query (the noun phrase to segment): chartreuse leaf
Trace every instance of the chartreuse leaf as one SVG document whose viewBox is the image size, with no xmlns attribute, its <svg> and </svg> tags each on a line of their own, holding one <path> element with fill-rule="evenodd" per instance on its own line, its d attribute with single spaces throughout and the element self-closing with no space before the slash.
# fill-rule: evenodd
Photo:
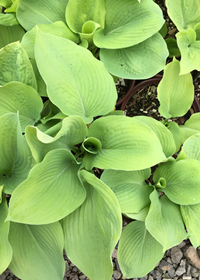
<svg viewBox="0 0 200 280">
<path fill-rule="evenodd" d="M 10 223 L 9 221 L 4 222 L 7 216 L 8 210 L 7 202 L 5 197 L 3 197 L 3 200 L 0 205 L 0 214 L 1 212 L 0 219 L 0 256 L 1 260 L 0 265 L 0 275 L 6 270 L 12 258 L 12 249 L 8 240 L 8 236 Z"/>
<path fill-rule="evenodd" d="M 168 121 L 170 122 L 167 122 L 166 126 L 169 130 L 173 136 L 176 147 L 175 152 L 178 152 L 182 143 L 183 143 L 183 134 L 181 129 L 179 125 L 176 123 L 172 121 Z"/>
<path fill-rule="evenodd" d="M 60 223 L 58 222 L 46 225 L 28 225 L 15 223 L 11 222 L 10 227 L 9 240 L 11 244 L 13 251 L 13 257 L 11 262 L 9 268 L 15 275 L 21 279 L 28 280 L 32 280 L 39 279 L 48 280 L 63 279 L 65 267 L 63 256 L 63 246 L 64 242 L 63 233 Z"/>
<path fill-rule="evenodd" d="M 199 21 L 200 23 L 200 4 L 199 0 L 175 0 L 177 1 L 171 0 L 166 0 L 166 4 L 168 13 L 171 19 L 177 27 L 179 31 L 181 31 L 188 28 L 193 28 Z"/>
<path fill-rule="evenodd" d="M 64 148 L 71 150 L 73 145 L 75 145 L 83 141 L 86 136 L 87 132 L 87 128 L 85 123 L 80 117 L 76 116 L 72 116 L 65 118 L 62 122 L 62 126 L 54 138 L 42 132 L 38 128 L 31 126 L 27 126 L 25 136 L 28 143 L 32 152 L 34 158 L 37 162 L 41 162 L 47 153 L 53 149 Z"/>
<path fill-rule="evenodd" d="M 0 35 L 1 33 L 0 40 L 0 49 L 9 44 L 16 41 L 20 41 L 25 33 L 24 29 L 19 25 L 10 26 L 6 26 L 0 25 Z"/>
<path fill-rule="evenodd" d="M 18 81 L 31 86 L 35 89 L 37 90 L 37 84 L 33 68 L 26 52 L 22 47 L 20 43 L 18 42 L 17 42 L 9 44 L 0 50 L 0 85 L 4 85 L 7 83 L 14 81 Z"/>
<path fill-rule="evenodd" d="M 13 13 L 7 13 L 5 14 L 0 11 L 0 25 L 6 26 L 10 26 L 17 25 L 19 24 L 16 18 L 16 15 Z"/>
<path fill-rule="evenodd" d="M 65 240 L 65 250 L 67 255 L 72 262 L 78 266 L 80 270 L 92 280 L 99 280 L 99 278 L 108 280 L 111 279 L 112 273 L 112 267 L 111 254 L 121 234 L 122 221 L 120 207 L 114 193 L 100 180 L 92 174 L 86 171 L 81 171 L 80 174 L 85 187 L 86 188 L 87 196 L 83 204 L 76 210 L 63 220 L 63 225 Z"/>
<path fill-rule="evenodd" d="M 181 213 L 187 230 L 189 237 L 190 240 L 193 246 L 196 248 L 199 246 L 200 242 L 200 230 L 199 226 L 200 220 L 200 203 L 193 205 L 181 205 Z"/>
<path fill-rule="evenodd" d="M 0 140 L 0 159 L 1 163 L 0 168 L 0 185 L 4 184 L 4 192 L 10 194 L 11 194 L 16 187 L 27 178 L 28 174 L 34 163 L 34 161 L 29 147 L 22 133 L 20 126 L 18 115 L 15 113 L 7 113 L 0 117 L 0 125 L 1 129 Z"/>
<path fill-rule="evenodd" d="M 23 84 L 19 82 L 12 82 L 7 84 L 2 87 L 0 87 L 0 116 L 4 115 L 4 114 L 12 112 L 15 113 L 19 112 L 19 118 L 22 131 L 23 132 L 24 132 L 27 125 L 32 125 L 36 123 L 40 118 L 40 111 L 41 113 L 43 107 L 43 103 L 42 100 L 37 92 L 30 86 Z"/>
<path fill-rule="evenodd" d="M 99 28 L 95 33 L 93 39 L 96 46 L 100 48 L 115 49 L 126 48 L 140 43 L 145 40 L 149 38 L 160 30 L 164 23 L 162 12 L 158 5 L 152 1 L 146 0 L 141 1 L 139 4 L 138 1 L 126 0 L 123 1 L 119 0 L 105 0 L 106 15 L 105 20 L 105 28 Z"/>
<path fill-rule="evenodd" d="M 199 132 L 200 132 L 200 113 L 195 113 L 193 114 L 192 114 L 190 118 L 186 121 L 184 125 L 180 125 L 181 131 L 182 129 L 183 138 L 183 142 L 188 138 L 193 135 Z"/>
<path fill-rule="evenodd" d="M 162 149 L 161 143 L 155 133 L 146 125 L 135 118 L 111 115 L 95 120 L 90 126 L 88 132 L 88 137 L 94 137 L 100 141 L 102 146 L 100 150 L 97 154 L 86 153 L 83 162 L 88 170 L 92 169 L 94 166 L 103 169 L 133 170 L 141 170 L 152 166 L 166 159 Z"/>
<path fill-rule="evenodd" d="M 84 32 L 86 28 L 86 25 L 91 26 L 92 22 L 96 23 L 102 28 L 104 28 L 105 20 L 105 0 L 96 0 L 95 2 L 91 0 L 86 0 L 83 2 L 82 0 L 78 0 L 74 1 L 73 0 L 69 0 L 67 6 L 65 15 L 66 17 L 66 21 L 71 30 L 75 32 L 76 33 L 90 33 L 88 32 Z"/>
<path fill-rule="evenodd" d="M 37 82 L 37 88 L 38 88 L 37 90 L 40 96 L 42 96 L 47 97 L 48 95 L 47 94 L 46 85 L 44 81 L 39 72 L 36 62 L 34 58 L 31 58 L 30 60 L 34 71 Z"/>
<path fill-rule="evenodd" d="M 142 42 L 136 45 L 127 48 L 117 49 L 110 49 L 104 48 L 100 50 L 100 58 L 108 70 L 111 74 L 120 77 L 128 79 L 144 79 L 152 77 L 160 71 L 165 67 L 166 59 L 168 55 L 167 47 L 164 40 L 160 34 L 156 32 L 156 34 Z"/>
<path fill-rule="evenodd" d="M 54 35 L 60 37 L 68 39 L 77 43 L 79 42 L 79 36 L 71 31 L 67 25 L 63 22 L 62 21 L 58 21 L 51 24 L 39 24 L 38 26 L 43 32 Z M 29 58 L 35 58 L 34 52 L 34 48 L 37 30 L 37 29 L 36 25 L 35 27 L 30 30 L 31 31 L 26 32 L 22 39 L 21 44 L 28 54 Z"/>
<path fill-rule="evenodd" d="M 175 152 L 175 148 L 176 150 L 174 139 L 172 133 L 160 122 L 152 118 L 151 118 L 144 116 L 137 116 L 135 118 L 145 124 L 154 131 L 158 138 L 162 146 L 163 150 L 164 154 L 165 152 L 166 157 L 172 156 Z"/>
<path fill-rule="evenodd" d="M 185 230 L 184 225 L 180 211 L 180 207 L 176 204 L 170 201 L 166 195 L 159 197 L 159 193 L 156 189 L 150 194 L 151 205 L 147 216 L 145 221 L 145 225 L 147 229 L 150 233 L 163 247 L 164 252 L 170 248 L 182 242 L 182 240 L 186 239 L 188 236 Z"/>
<path fill-rule="evenodd" d="M 19 22 L 23 27 L 24 29 L 28 31 L 32 29 L 35 25 L 40 24 L 50 24 L 57 21 L 65 21 L 65 10 L 68 0 L 60 0 L 56 1 L 52 0 L 48 0 L 48 2 L 41 2 L 37 0 L 32 0 L 31 2 L 28 0 L 21 0 L 17 8 L 16 15 Z"/>
<path fill-rule="evenodd" d="M 174 58 L 172 62 L 168 64 L 165 68 L 163 77 L 157 88 L 158 94 L 158 98 L 160 102 L 159 112 L 162 116 L 166 118 L 177 117 L 182 116 L 187 113 L 191 106 L 194 98 L 194 89 L 192 77 L 190 73 L 180 76 L 180 62 Z"/>
<path fill-rule="evenodd" d="M 175 56 L 177 57 L 181 55 L 180 52 L 180 51 L 177 44 L 177 40 L 173 38 L 166 38 L 165 41 L 167 45 L 167 47 L 169 51 L 169 57 L 172 58 Z"/>
<path fill-rule="evenodd" d="M 117 97 L 116 88 L 113 79 L 107 71 L 103 63 L 94 58 L 92 54 L 87 50 L 77 45 L 73 42 L 69 40 L 51 35 L 38 30 L 35 46 L 35 55 L 37 64 L 40 72 L 47 85 L 47 90 L 50 100 L 66 115 L 80 115 L 86 123 L 90 123 L 95 116 L 108 114 L 114 108 Z"/>
<path fill-rule="evenodd" d="M 151 172 L 150 168 L 143 170 L 139 171 L 135 171 L 105 170 L 102 175 L 101 179 L 105 184 L 110 187 L 116 196 L 121 208 L 121 212 L 126 213 L 137 213 L 150 203 L 149 196 L 152 191 L 153 191 L 153 187 L 146 184 L 144 181 L 150 177 Z"/>
<path fill-rule="evenodd" d="M 128 278 L 142 277 L 146 275 L 149 271 L 153 270 L 164 254 L 162 245 L 154 239 L 152 235 L 148 231 L 145 226 L 145 223 L 141 221 L 134 221 L 129 224 L 125 227 L 123 231 L 119 242 L 118 251 L 118 259 L 121 270 L 124 276 Z"/>
<path fill-rule="evenodd" d="M 124 215 L 131 219 L 142 221 L 145 221 L 147 215 L 149 211 L 150 205 L 146 205 L 148 206 L 145 206 L 142 210 L 137 213 L 125 213 Z"/>
<path fill-rule="evenodd" d="M 181 151 L 178 156 L 178 159 L 186 158 L 191 159 L 198 159 L 196 160 L 200 161 L 200 148 L 199 150 L 200 142 L 200 133 L 198 133 L 188 138 L 184 143 L 182 147 Z"/>
<path fill-rule="evenodd" d="M 77 175 L 78 170 L 80 168 L 71 152 L 65 149 L 56 149 L 58 150 L 53 150 L 48 153 L 42 162 L 33 167 L 27 179 L 21 184 L 18 187 L 13 193 L 10 201 L 9 214 L 8 219 L 15 222 L 33 224 L 48 224 L 59 220 L 70 214 L 72 212 L 83 203 L 85 196 L 85 190 Z"/>
<path fill-rule="evenodd" d="M 171 201 L 177 204 L 185 205 L 196 204 L 200 202 L 200 162 L 194 159 L 186 159 L 175 162 L 170 161 L 159 166 L 154 173 L 153 178 L 154 182 L 159 182 L 160 178 L 164 178 L 165 182 L 165 187 L 160 189 L 166 194 Z"/>
<path fill-rule="evenodd" d="M 193 29 L 189 28 L 188 30 L 184 30 L 176 34 L 177 39 L 177 43 L 181 53 L 180 70 L 180 74 L 183 75 L 188 73 L 192 71 L 193 70 L 200 70 L 200 66 L 199 62 L 200 58 L 200 41 L 196 41 L 196 33 Z"/>
<path fill-rule="evenodd" d="M 9 12 L 13 13 L 17 13 L 16 12 L 19 2 L 22 0 L 12 0 L 12 5 L 10 7 L 6 8 L 5 12 L 8 13 L 6 12 L 11 13 Z"/>
<path fill-rule="evenodd" d="M 11 6 L 12 4 L 12 0 L 0 0 L 0 4 L 1 6 L 6 8 Z"/>
</svg>

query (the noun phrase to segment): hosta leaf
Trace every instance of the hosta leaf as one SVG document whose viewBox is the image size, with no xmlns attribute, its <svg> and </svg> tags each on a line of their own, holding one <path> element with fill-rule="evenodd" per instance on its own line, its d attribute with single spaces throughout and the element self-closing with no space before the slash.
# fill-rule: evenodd
<svg viewBox="0 0 200 280">
<path fill-rule="evenodd" d="M 182 116 L 187 113 L 191 106 L 194 98 L 194 89 L 192 77 L 190 73 L 180 76 L 180 62 L 174 58 L 172 62 L 168 64 L 165 68 L 163 77 L 157 88 L 158 94 L 158 98 L 160 102 L 159 112 L 162 116 L 166 118 L 177 117 Z"/>
<path fill-rule="evenodd" d="M 171 0 L 166 0 L 166 5 L 168 13 L 171 19 L 177 27 L 179 31 L 186 29 L 190 27 L 193 28 L 199 21 L 200 23 L 200 4 L 199 0 L 175 0 L 177 1 Z"/>
<path fill-rule="evenodd" d="M 18 115 L 14 113 L 7 113 L 0 117 L 0 125 L 1 129 L 0 142 L 0 159 L 1 163 L 0 168 L 0 185 L 4 185 L 4 192 L 10 194 L 11 194 L 14 189 L 22 182 L 26 179 L 31 168 L 34 163 L 33 158 L 31 152 L 23 135 L 20 126 Z"/>
<path fill-rule="evenodd" d="M 87 132 L 87 128 L 84 122 L 80 117 L 76 116 L 72 116 L 65 118 L 62 122 L 62 126 L 54 138 L 40 131 L 38 128 L 29 126 L 26 129 L 25 136 L 30 147 L 34 158 L 35 158 L 36 162 L 41 162 L 46 154 L 53 149 L 64 148 L 71 150 L 72 146 L 79 143 L 83 141 L 86 136 Z"/>
<path fill-rule="evenodd" d="M 26 85 L 19 82 L 11 82 L 2 87 L 0 87 L 0 116 L 4 115 L 4 114 L 12 112 L 15 113 L 19 112 L 19 116 L 22 132 L 24 132 L 27 125 L 32 125 L 36 123 L 40 118 L 40 112 L 42 111 L 43 105 L 42 100 L 36 91 L 31 87 Z"/>
<path fill-rule="evenodd" d="M 200 58 L 200 41 L 196 41 L 196 33 L 193 29 L 189 28 L 188 30 L 184 30 L 176 34 L 177 39 L 177 43 L 181 53 L 180 70 L 180 74 L 183 75 L 188 73 L 192 71 L 193 70 L 199 70 L 200 72 L 200 62 L 199 64 Z"/>
<path fill-rule="evenodd" d="M 141 221 L 134 221 L 129 224 L 125 227 L 123 231 L 119 242 L 118 251 L 118 259 L 120 267 L 124 276 L 128 278 L 143 277 L 153 269 L 162 258 L 164 254 L 162 245 L 154 239 L 145 227 L 145 223 Z"/>
<path fill-rule="evenodd" d="M 169 51 L 169 57 L 172 58 L 175 56 L 177 57 L 181 55 L 180 52 L 180 51 L 177 44 L 177 40 L 173 38 L 166 38 L 165 41 L 167 45 L 167 47 Z"/>
<path fill-rule="evenodd" d="M 200 242 L 200 230 L 199 226 L 200 220 L 200 204 L 196 204 L 194 205 L 185 205 L 181 206 L 181 211 L 186 228 L 189 236 L 189 238 L 193 246 L 196 248 L 199 246 Z"/>
<path fill-rule="evenodd" d="M 136 119 L 122 116 L 117 116 L 111 115 L 94 121 L 89 128 L 88 137 L 95 137 L 102 143 L 102 147 L 98 154 L 94 155 L 87 153 L 84 159 L 84 161 L 86 168 L 90 169 L 95 166 L 104 169 L 138 170 L 147 168 L 161 161 L 165 161 L 165 156 L 162 150 L 162 147 L 155 133 L 146 125 Z M 152 158 L 151 153 L 155 155 Z"/>
<path fill-rule="evenodd" d="M 6 8 L 11 6 L 12 4 L 12 0 L 0 0 L 0 4 L 1 6 Z"/>
<path fill-rule="evenodd" d="M 197 160 L 191 159 L 182 160 L 175 162 L 171 162 L 171 161 L 159 166 L 154 173 L 153 178 L 154 182 L 158 182 L 160 178 L 164 178 L 166 182 L 166 187 L 161 189 L 168 197 L 172 202 L 183 205 L 196 204 L 200 202 L 200 164 Z"/>
<path fill-rule="evenodd" d="M 64 274 L 65 266 L 63 258 L 63 244 L 64 242 L 62 229 L 60 223 L 58 222 L 47 225 L 28 225 L 15 223 L 11 222 L 10 227 L 9 240 L 11 244 L 13 251 L 13 257 L 9 268 L 15 275 L 21 279 L 28 280 L 34 280 L 39 279 L 48 280 L 63 279 Z"/>
<path fill-rule="evenodd" d="M 176 123 L 172 121 L 169 121 L 166 125 L 166 126 L 169 130 L 173 136 L 176 147 L 175 153 L 176 152 L 178 152 L 182 143 L 183 143 L 183 134 L 181 129 L 179 125 Z"/>
<path fill-rule="evenodd" d="M 148 204 L 150 203 L 149 196 L 152 191 L 153 191 L 153 187 L 146 184 L 144 181 L 150 177 L 151 171 L 150 169 L 151 168 L 139 171 L 129 171 L 105 170 L 101 176 L 101 180 L 108 186 L 112 189 L 116 196 L 121 208 L 121 212 L 132 213 L 137 213 L 141 210 Z"/>
<path fill-rule="evenodd" d="M 79 168 L 80 168 L 72 154 L 68 150 L 62 149 L 57 149 L 49 152 L 41 163 L 37 164 L 31 171 L 27 179 L 14 191 L 10 201 L 9 214 L 8 219 L 15 222 L 33 224 L 48 224 L 60 220 L 72 212 L 81 205 L 85 198 L 85 190 L 77 175 Z"/>
<path fill-rule="evenodd" d="M 47 97 L 48 96 L 47 94 L 46 85 L 44 81 L 39 72 L 35 59 L 31 58 L 33 59 L 30 59 L 35 75 L 37 82 L 37 88 L 38 88 L 37 90 L 39 94 L 39 95 L 43 97 L 43 96 Z"/>
<path fill-rule="evenodd" d="M 200 132 L 200 113 L 196 113 L 192 114 L 190 118 L 186 121 L 184 125 L 180 125 L 180 127 L 182 131 L 183 137 L 183 141 L 182 143 L 188 138 L 193 135 L 199 132 Z"/>
<path fill-rule="evenodd" d="M 63 224 L 65 240 L 65 250 L 67 255 L 72 262 L 78 266 L 80 270 L 92 280 L 107 279 L 111 279 L 112 273 L 112 267 L 111 254 L 118 240 L 121 233 L 122 222 L 120 210 L 120 207 L 114 194 L 104 183 L 92 174 L 86 171 L 81 171 L 80 174 L 87 192 L 87 197 L 83 204 L 76 210 L 63 220 Z"/>
<path fill-rule="evenodd" d="M 142 210 L 137 213 L 125 213 L 124 215 L 131 219 L 135 220 L 144 221 L 145 221 L 147 215 L 149 211 L 150 205 L 147 205 L 147 206 L 142 209 Z"/>
<path fill-rule="evenodd" d="M 39 30 L 38 31 L 35 47 L 35 55 L 37 64 L 40 72 L 47 85 L 47 90 L 50 100 L 66 115 L 73 115 L 75 114 L 81 116 L 86 123 L 90 123 L 96 115 L 104 115 L 110 112 L 114 107 L 117 97 L 116 87 L 112 78 L 108 73 L 103 64 L 103 63 L 94 58 L 92 54 L 87 50 L 66 39 L 47 34 Z"/>
<path fill-rule="evenodd" d="M 1 33 L 0 40 L 0 49 L 9 44 L 16 41 L 20 41 L 25 33 L 24 29 L 19 25 L 10 26 L 6 26 L 0 25 L 0 35 Z"/>
<path fill-rule="evenodd" d="M 150 196 L 151 204 L 149 212 L 146 218 L 145 223 L 147 229 L 154 238 L 163 246 L 163 250 L 165 251 L 172 247 L 177 245 L 182 242 L 182 240 L 186 239 L 188 235 L 185 230 L 184 225 L 180 211 L 180 207 L 169 200 L 166 195 L 159 197 L 159 193 L 155 189 Z"/>
<path fill-rule="evenodd" d="M 101 28 L 96 31 L 94 35 L 94 42 L 97 47 L 102 48 L 115 49 L 126 48 L 137 44 L 149 38 L 160 30 L 164 23 L 161 9 L 153 1 L 145 0 L 141 1 L 139 4 L 138 1 L 126 0 L 123 1 L 119 0 L 105 0 L 106 15 L 105 20 L 105 28 Z"/>
<path fill-rule="evenodd" d="M 60 0 L 56 1 L 52 0 L 48 0 L 48 2 L 42 2 L 38 0 L 32 0 L 31 2 L 28 0 L 21 0 L 17 8 L 16 15 L 19 22 L 23 27 L 27 31 L 33 28 L 35 25 L 40 24 L 49 24 L 58 21 L 65 21 L 65 10 L 68 0 Z"/>
<path fill-rule="evenodd" d="M 1 260 L 0 265 L 0 275 L 4 272 L 10 263 L 10 262 L 12 258 L 12 249 L 8 240 L 8 237 L 10 222 L 8 221 L 5 222 L 6 217 L 8 212 L 8 208 L 6 198 L 4 197 L 2 202 L 0 205 L 0 247 L 0 256 Z"/>
<path fill-rule="evenodd" d="M 147 126 L 135 118 L 133 118 L 122 116 L 117 116 L 111 115 L 95 120 L 90 126 L 88 132 L 88 137 L 96 137 L 101 143 L 102 147 L 100 151 L 96 154 L 87 153 L 84 158 L 83 161 L 87 169 L 92 169 L 94 166 L 103 169 L 133 170 L 139 170 L 147 168 L 167 159 L 162 151 L 162 147 L 155 133 Z"/>
<path fill-rule="evenodd" d="M 100 50 L 100 58 L 110 73 L 119 77 L 127 79 L 146 79 L 152 77 L 160 71 L 165 67 L 166 59 L 168 55 L 167 47 L 164 40 L 160 34 L 156 32 L 156 34 L 144 41 L 140 43 L 130 47 L 121 49 L 108 49 L 104 48 Z"/>
<path fill-rule="evenodd" d="M 78 0 L 74 1 L 73 0 L 69 0 L 67 6 L 65 15 L 66 17 L 66 21 L 71 30 L 72 30 L 77 33 L 82 33 L 83 31 L 83 26 L 86 22 L 91 21 L 92 21 L 99 24 L 102 28 L 104 28 L 105 18 L 105 12 L 106 14 L 105 7 L 105 0 L 98 0 L 94 1 L 90 0 L 86 0 L 83 2 L 82 0 Z"/>
<path fill-rule="evenodd" d="M 79 37 L 78 35 L 73 33 L 65 23 L 61 21 L 58 21 L 51 24 L 39 24 L 38 26 L 43 32 L 54 35 L 60 37 L 68 39 L 77 43 L 79 42 Z M 22 39 L 21 44 L 28 54 L 29 58 L 35 58 L 34 52 L 34 48 L 37 30 L 37 29 L 36 25 L 35 27 L 30 30 L 31 31 L 26 32 Z"/>
<path fill-rule="evenodd" d="M 168 157 L 174 154 L 176 149 L 175 144 L 172 133 L 161 123 L 155 119 L 144 116 L 137 116 L 135 118 L 145 124 L 154 131 L 158 138 L 162 146 L 164 154 Z"/>
<path fill-rule="evenodd" d="M 0 51 L 0 85 L 4 85 L 7 83 L 14 81 L 18 81 L 25 84 L 32 86 L 33 88 L 37 90 L 37 84 L 33 68 L 26 52 L 22 47 L 20 43 L 18 42 L 17 42 L 9 44 L 2 49 Z"/>
<path fill-rule="evenodd" d="M 185 141 L 183 145 L 180 153 L 178 158 L 182 158 L 195 159 L 199 161 L 200 163 L 200 148 L 199 150 L 200 144 L 200 133 L 198 133 L 190 137 Z"/>
<path fill-rule="evenodd" d="M 0 12 L 0 25 L 6 26 L 10 26 L 17 25 L 19 24 L 16 18 L 16 15 L 13 13 L 7 13 L 5 14 Z"/>
</svg>

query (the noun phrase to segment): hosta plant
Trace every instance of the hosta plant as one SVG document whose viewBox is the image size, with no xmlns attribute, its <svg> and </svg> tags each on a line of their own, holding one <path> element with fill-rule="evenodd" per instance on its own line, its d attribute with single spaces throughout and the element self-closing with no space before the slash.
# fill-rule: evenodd
<svg viewBox="0 0 200 280">
<path fill-rule="evenodd" d="M 153 269 L 166 250 L 176 245 L 186 238 L 190 238 L 192 244 L 196 247 L 200 244 L 199 236 L 200 186 L 200 156 L 198 148 L 200 144 L 200 113 L 193 114 L 181 127 L 172 119 L 185 115 L 190 108 L 194 98 L 194 87 L 191 73 L 181 73 L 182 62 L 174 58 L 165 67 L 165 60 L 168 55 L 167 46 L 159 32 L 164 22 L 160 8 L 152 1 L 147 0 L 103 1 L 48 1 L 48 5 L 38 0 L 0 0 L 2 11 L 0 15 L 1 46 L 0 53 L 0 224 L 0 275 L 7 267 L 19 278 L 25 280 L 62 280 L 64 275 L 63 249 L 70 260 L 92 280 L 110 280 L 112 276 L 111 254 L 119 240 L 118 259 L 123 275 L 130 278 L 144 276 Z M 158 87 L 159 111 L 163 118 L 161 122 L 145 116 L 126 117 L 122 111 L 114 111 L 118 95 L 112 75 L 128 78 L 147 78 L 152 76 L 164 68 L 163 77 Z M 122 230 L 122 215 L 134 220 Z"/>
</svg>

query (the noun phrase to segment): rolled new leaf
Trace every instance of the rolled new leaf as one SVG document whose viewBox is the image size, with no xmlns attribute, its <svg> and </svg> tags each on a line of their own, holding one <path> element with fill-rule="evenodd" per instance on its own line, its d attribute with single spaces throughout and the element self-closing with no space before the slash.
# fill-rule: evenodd
<svg viewBox="0 0 200 280">
<path fill-rule="evenodd" d="M 124 276 L 128 278 L 134 278 L 143 277 L 153 269 L 162 258 L 164 254 L 162 245 L 149 233 L 145 226 L 145 223 L 141 221 L 134 221 L 129 224 L 125 227 L 123 231 L 119 242 L 118 251 L 118 259 L 121 270 Z"/>
<path fill-rule="evenodd" d="M 13 256 L 9 268 L 18 278 L 26 280 L 32 280 L 39 279 L 48 280 L 63 279 L 65 269 L 65 265 L 63 257 L 63 232 L 60 223 L 58 222 L 47 225 L 28 225 L 15 223 L 11 222 L 9 236 L 9 240 L 13 250 Z"/>
<path fill-rule="evenodd" d="M 8 219 L 9 220 L 19 223 L 34 224 L 36 225 L 52 223 L 61 219 L 68 215 L 80 206 L 83 202 L 86 195 L 84 187 L 78 177 L 77 173 L 80 167 L 77 163 L 73 155 L 67 149 L 57 149 L 49 152 L 41 163 L 37 164 L 31 171 L 27 179 L 16 189 L 11 198 L 10 203 Z"/>
<path fill-rule="evenodd" d="M 85 166 L 88 170 L 92 169 L 94 166 L 103 169 L 133 170 L 141 170 L 152 166 L 166 159 L 166 157 L 162 150 L 162 146 L 158 138 L 151 128 L 141 122 L 135 118 L 111 115 L 95 120 L 90 126 L 88 130 L 88 137 L 94 137 L 100 141 L 102 146 L 100 150 L 97 154 L 86 153 L 83 162 Z"/>
<path fill-rule="evenodd" d="M 79 173 L 86 189 L 86 198 L 83 204 L 76 210 L 64 219 L 63 220 L 63 225 L 65 241 L 65 250 L 68 257 L 78 268 L 92 280 L 99 280 L 99 278 L 108 280 L 112 278 L 113 269 L 111 257 L 111 254 L 116 245 L 121 233 L 122 221 L 120 207 L 114 194 L 107 185 L 106 185 L 100 180 L 92 174 L 84 170 Z"/>
<path fill-rule="evenodd" d="M 174 161 L 170 161 L 159 166 L 154 173 L 153 177 L 154 183 L 158 182 L 161 177 L 165 179 L 166 185 L 164 188 L 157 188 L 166 194 L 169 199 L 173 202 L 177 204 L 184 205 L 191 205 L 195 204 L 200 203 L 200 162 L 195 159 L 186 159 L 184 160 Z"/>
<path fill-rule="evenodd" d="M 90 138 L 85 139 L 83 143 L 82 144 L 83 148 L 88 152 L 93 154 L 97 154 L 101 149 L 102 146 L 100 141 L 97 139 L 93 137 L 88 137 Z"/>
<path fill-rule="evenodd" d="M 172 117 L 178 117 L 182 116 L 187 113 L 191 106 L 193 102 L 194 96 L 194 87 L 192 77 L 190 73 L 180 76 L 180 62 L 174 58 L 172 62 L 168 64 L 165 68 L 163 77 L 161 81 L 158 86 L 158 98 L 160 102 L 160 106 L 158 110 L 162 116 L 168 119 Z"/>
</svg>

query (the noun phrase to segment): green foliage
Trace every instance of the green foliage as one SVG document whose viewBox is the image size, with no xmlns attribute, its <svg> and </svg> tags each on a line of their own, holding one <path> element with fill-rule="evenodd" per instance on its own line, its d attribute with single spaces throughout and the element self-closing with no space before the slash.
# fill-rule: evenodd
<svg viewBox="0 0 200 280">
<path fill-rule="evenodd" d="M 85 0 L 51 0 L 47 2 L 39 0 L 0 0 L 0 116 L 0 260 L 0 274 L 8 267 L 18 277 L 23 280 L 62 280 L 64 275 L 63 248 L 71 261 L 76 265 L 92 280 L 99 280 L 99 274 L 103 280 L 110 280 L 112 276 L 111 254 L 119 240 L 118 259 L 123 275 L 130 278 L 142 277 L 152 270 L 168 249 L 189 237 L 195 247 L 200 245 L 199 219 L 200 207 L 200 113 L 195 113 L 181 126 L 170 119 L 185 115 L 192 105 L 194 94 L 194 89 L 191 70 L 199 70 L 200 13 L 198 0 L 166 1 L 169 14 L 179 31 L 173 41 L 162 38 L 166 35 L 166 26 L 160 7 L 152 0 Z M 164 74 L 158 87 L 159 111 L 163 117 L 162 121 L 143 116 L 126 117 L 122 111 L 115 111 L 117 92 L 113 77 L 132 79 L 148 79 L 163 70 Z M 134 220 L 122 230 L 122 215 Z M 165 66 L 167 56 L 180 56 L 180 61 L 175 58 Z M 175 160 L 175 153 L 179 154 Z"/>
</svg>

